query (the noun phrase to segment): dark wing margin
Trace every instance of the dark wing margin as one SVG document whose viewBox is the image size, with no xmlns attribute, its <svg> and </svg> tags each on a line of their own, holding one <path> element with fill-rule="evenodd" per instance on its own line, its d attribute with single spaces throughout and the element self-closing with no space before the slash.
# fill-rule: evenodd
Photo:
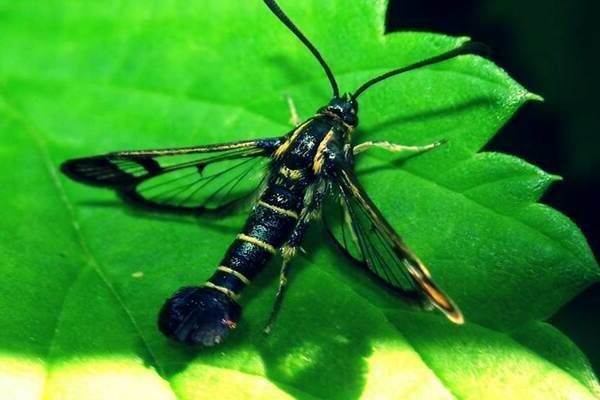
<svg viewBox="0 0 600 400">
<path fill-rule="evenodd" d="M 159 211 L 188 214 L 216 213 L 225 211 L 246 198 L 259 187 L 267 173 L 267 165 L 273 152 L 282 142 L 280 138 L 273 138 L 225 144 L 171 149 L 115 152 L 97 156 L 68 160 L 61 165 L 61 171 L 72 179 L 89 185 L 113 189 L 127 202 L 133 205 Z"/>
<path fill-rule="evenodd" d="M 330 208 L 338 210 L 324 213 L 324 220 L 331 235 L 343 251 L 379 281 L 392 289 L 407 301 L 426 307 L 433 305 L 444 313 L 453 323 L 462 324 L 464 320 L 462 313 L 454 303 L 433 281 L 427 268 L 406 245 L 378 210 L 355 177 L 350 168 L 345 166 L 333 171 L 333 195 L 329 202 L 339 201 L 337 205 Z"/>
</svg>

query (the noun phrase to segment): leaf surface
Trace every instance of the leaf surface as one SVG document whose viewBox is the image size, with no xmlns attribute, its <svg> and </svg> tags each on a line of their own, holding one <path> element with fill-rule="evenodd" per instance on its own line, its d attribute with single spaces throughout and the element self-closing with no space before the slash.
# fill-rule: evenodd
<svg viewBox="0 0 600 400">
<path fill-rule="evenodd" d="M 327 84 L 315 61 L 259 2 L 140 2 L 2 1 L 0 7 L 2 47 L 0 61 L 0 268 L 4 282 L 0 298 L 0 391 L 5 399 L 98 399 L 103 398 L 186 399 L 219 398 L 400 398 L 405 399 L 506 398 L 517 393 L 523 398 L 595 398 L 600 392 L 586 359 L 566 337 L 541 321 L 599 277 L 597 265 L 581 233 L 565 216 L 536 202 L 557 178 L 515 157 L 479 151 L 526 101 L 536 98 L 491 62 L 472 55 L 423 69 L 378 85 L 361 97 L 361 125 L 354 140 L 388 140 L 404 144 L 425 144 L 447 137 L 448 146 L 409 160 L 374 151 L 358 160 L 358 174 L 376 203 L 465 313 L 468 325 L 455 327 L 438 315 L 411 311 L 364 277 L 325 241 L 317 223 L 305 243 L 309 255 L 298 258 L 283 313 L 271 338 L 260 333 L 273 299 L 278 266 L 274 262 L 244 294 L 244 321 L 224 345 L 213 349 L 188 349 L 166 341 L 155 328 L 156 313 L 165 298 L 178 287 L 206 280 L 244 220 L 244 214 L 202 221 L 134 213 L 122 206 L 110 192 L 83 187 L 58 175 L 57 167 L 64 159 L 123 149 L 181 146 L 278 135 L 289 129 L 285 94 L 291 95 L 305 118 L 330 98 Z M 310 0 L 299 5 L 286 1 L 282 5 L 320 49 L 335 70 L 342 88 L 352 90 L 369 77 L 457 46 L 466 39 L 423 33 L 383 34 L 384 1 L 322 2 Z"/>
</svg>

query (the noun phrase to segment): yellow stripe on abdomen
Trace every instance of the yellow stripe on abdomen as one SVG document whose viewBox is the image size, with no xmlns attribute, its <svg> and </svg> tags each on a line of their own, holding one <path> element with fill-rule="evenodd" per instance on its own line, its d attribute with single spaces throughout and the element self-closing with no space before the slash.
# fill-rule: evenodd
<svg viewBox="0 0 600 400">
<path fill-rule="evenodd" d="M 276 212 L 294 219 L 298 219 L 298 215 L 296 212 L 279 207 L 270 204 L 263 201 L 259 201 L 257 204 L 262 207 L 267 208 Z"/>
<path fill-rule="evenodd" d="M 273 254 L 276 254 L 277 251 L 274 246 L 257 238 L 242 233 L 237 235 L 237 239 L 251 243 L 255 245 L 264 249 Z"/>
</svg>

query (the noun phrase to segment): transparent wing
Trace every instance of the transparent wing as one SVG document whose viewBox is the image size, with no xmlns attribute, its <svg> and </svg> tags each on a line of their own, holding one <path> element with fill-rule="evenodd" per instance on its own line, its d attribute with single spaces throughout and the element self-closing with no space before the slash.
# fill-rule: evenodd
<svg viewBox="0 0 600 400">
<path fill-rule="evenodd" d="M 441 310 L 451 320 L 456 323 L 463 323 L 463 318 L 459 309 L 433 282 L 429 272 L 420 260 L 405 244 L 381 214 L 358 182 L 349 168 L 342 168 L 334 173 L 334 187 L 331 201 L 338 201 L 337 207 L 331 207 L 331 212 L 324 212 L 325 222 L 330 233 L 343 251 L 378 280 L 391 287 L 406 300 L 419 303 L 424 306 L 432 304 Z"/>
<path fill-rule="evenodd" d="M 280 143 L 280 139 L 267 139 L 263 140 L 177 149 L 153 150 L 109 153 L 104 155 L 70 160 L 62 164 L 61 169 L 66 175 L 75 180 L 86 184 L 114 189 L 123 199 L 135 205 L 163 211 L 182 213 L 205 213 L 222 211 L 247 197 L 260 185 L 268 170 L 269 156 Z"/>
</svg>

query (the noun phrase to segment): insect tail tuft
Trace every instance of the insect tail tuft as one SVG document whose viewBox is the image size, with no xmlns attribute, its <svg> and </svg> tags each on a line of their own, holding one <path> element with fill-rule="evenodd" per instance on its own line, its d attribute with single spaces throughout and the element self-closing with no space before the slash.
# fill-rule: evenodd
<svg viewBox="0 0 600 400">
<path fill-rule="evenodd" d="M 241 315 L 241 307 L 233 300 L 219 291 L 206 287 L 185 287 L 180 289 L 164 303 L 159 315 L 158 324 L 160 331 L 168 337 L 182 343 L 193 345 L 213 346 L 223 341 L 230 331 L 236 327 Z"/>
</svg>

